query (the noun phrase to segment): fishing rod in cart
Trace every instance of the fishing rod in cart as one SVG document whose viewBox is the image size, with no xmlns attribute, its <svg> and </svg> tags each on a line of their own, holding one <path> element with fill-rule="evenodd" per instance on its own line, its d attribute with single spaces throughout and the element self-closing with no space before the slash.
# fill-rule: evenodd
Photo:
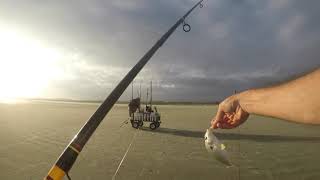
<svg viewBox="0 0 320 180">
<path fill-rule="evenodd" d="M 182 24 L 184 32 L 188 32 L 191 30 L 191 26 L 184 21 L 194 9 L 199 6 L 201 8 L 203 7 L 202 0 L 200 0 L 163 35 L 150 49 L 137 63 L 126 75 L 109 95 L 98 108 L 80 130 L 74 137 L 62 153 L 45 177 L 46 180 L 62 180 L 66 175 L 69 180 L 70 178 L 69 173 L 78 156 L 87 142 L 105 117 L 113 106 L 133 80 L 155 53 L 166 41 L 177 28 Z"/>
</svg>

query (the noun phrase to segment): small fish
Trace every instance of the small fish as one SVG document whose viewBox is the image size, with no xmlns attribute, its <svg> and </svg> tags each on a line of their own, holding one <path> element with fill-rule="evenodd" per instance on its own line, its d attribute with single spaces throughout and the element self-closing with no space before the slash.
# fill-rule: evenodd
<svg viewBox="0 0 320 180">
<path fill-rule="evenodd" d="M 209 153 L 213 153 L 215 158 L 222 163 L 228 166 L 232 166 L 230 159 L 226 150 L 226 148 L 224 144 L 220 143 L 220 142 L 214 134 L 212 128 L 208 128 L 206 132 L 204 137 L 205 139 L 205 146 L 207 150 Z"/>
</svg>

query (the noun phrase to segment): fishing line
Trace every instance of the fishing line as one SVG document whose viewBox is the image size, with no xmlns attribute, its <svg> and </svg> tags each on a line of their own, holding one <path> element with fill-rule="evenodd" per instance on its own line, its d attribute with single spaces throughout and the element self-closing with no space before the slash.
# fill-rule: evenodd
<svg viewBox="0 0 320 180">
<path fill-rule="evenodd" d="M 66 173 L 67 179 L 70 180 L 71 180 L 71 178 L 68 173 Z"/>
<path fill-rule="evenodd" d="M 116 171 L 115 172 L 112 178 L 112 180 L 115 180 L 116 175 L 117 175 L 119 170 L 127 155 L 135 139 L 135 138 L 139 131 L 139 129 L 137 129 L 132 139 L 131 140 L 131 141 L 125 153 L 122 158 L 122 159 L 119 164 Z"/>
<path fill-rule="evenodd" d="M 127 119 L 121 123 L 120 127 L 122 127 L 126 124 L 128 124 L 129 119 Z"/>
</svg>

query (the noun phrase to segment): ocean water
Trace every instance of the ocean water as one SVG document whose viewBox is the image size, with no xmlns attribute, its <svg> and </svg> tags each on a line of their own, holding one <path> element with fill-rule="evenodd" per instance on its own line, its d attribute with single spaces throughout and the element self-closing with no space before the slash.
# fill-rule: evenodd
<svg viewBox="0 0 320 180">
<path fill-rule="evenodd" d="M 111 179 L 115 172 L 135 133 L 137 133 L 132 145 L 118 172 L 115 179 L 187 179 L 194 180 L 199 179 L 236 180 L 240 179 L 249 180 L 269 180 L 273 179 L 290 180 L 301 179 L 316 180 L 320 179 L 320 153 L 320 126 L 305 125 L 290 123 L 276 119 L 257 116 L 251 116 L 247 122 L 239 128 L 231 130 L 217 130 L 216 135 L 226 146 L 234 166 L 227 168 L 205 151 L 203 135 L 210 124 L 210 120 L 216 112 L 216 106 L 210 105 L 161 105 L 157 106 L 162 116 L 162 123 L 159 129 L 150 131 L 146 122 L 144 128 L 137 131 L 128 124 L 121 127 L 122 122 L 126 120 L 128 114 L 126 105 L 116 105 L 102 123 L 83 150 L 70 172 L 72 179 L 83 180 L 96 179 Z M 0 104 L 0 180 L 42 179 L 46 174 L 68 143 L 96 109 L 98 104 L 73 103 L 26 102 L 15 104 Z"/>
</svg>

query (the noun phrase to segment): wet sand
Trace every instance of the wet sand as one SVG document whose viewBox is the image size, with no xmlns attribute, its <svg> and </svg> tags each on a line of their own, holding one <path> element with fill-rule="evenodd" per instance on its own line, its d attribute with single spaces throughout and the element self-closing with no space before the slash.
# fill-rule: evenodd
<svg viewBox="0 0 320 180">
<path fill-rule="evenodd" d="M 224 142 L 235 166 L 230 168 L 226 168 L 207 153 L 204 147 L 203 136 L 211 118 L 216 110 L 216 106 L 208 105 L 161 105 L 157 107 L 161 113 L 163 122 L 158 130 L 151 131 L 146 127 L 139 131 L 133 144 L 115 179 L 189 179 L 250 180 L 288 179 L 292 180 L 299 179 L 320 179 L 320 153 L 320 126 L 301 125 L 258 116 L 253 116 L 240 128 L 232 130 L 217 130 L 217 135 L 222 142 Z M 69 103 L 31 102 L 33 103 L 7 104 L 0 104 L 0 179 L 24 179 L 42 179 L 68 143 L 98 106 L 97 104 Z M 70 173 L 71 178 L 79 180 L 97 179 L 111 179 L 136 130 L 129 125 L 120 127 L 121 123 L 127 118 L 127 105 L 116 105 L 99 127 L 78 158 Z"/>
</svg>

